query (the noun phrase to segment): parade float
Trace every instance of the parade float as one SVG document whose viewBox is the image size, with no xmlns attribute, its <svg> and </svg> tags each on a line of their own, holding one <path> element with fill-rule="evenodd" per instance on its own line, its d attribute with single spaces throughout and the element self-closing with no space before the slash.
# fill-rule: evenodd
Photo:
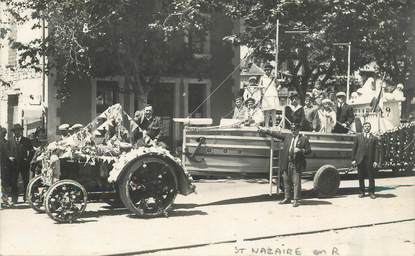
<svg viewBox="0 0 415 256">
<path fill-rule="evenodd" d="M 216 126 L 198 126 L 199 122 L 193 122 L 191 118 L 187 120 L 178 120 L 188 124 L 183 130 L 183 152 L 182 161 L 188 171 L 193 175 L 215 177 L 232 177 L 237 178 L 264 177 L 268 178 L 270 186 L 269 194 L 273 193 L 272 184 L 277 183 L 277 193 L 280 189 L 278 180 L 281 176 L 278 165 L 278 160 L 283 143 L 278 139 L 260 135 L 255 127 L 245 127 L 228 121 L 231 125 L 223 124 Z M 379 139 L 378 149 L 380 152 L 378 161 L 379 165 L 378 169 L 391 169 L 395 171 L 401 170 L 408 171 L 414 169 L 415 133 L 415 122 L 401 123 L 400 114 L 400 104 L 404 100 L 401 86 L 397 86 L 397 91 L 390 93 L 382 93 L 378 91 L 374 93 L 375 100 L 371 97 L 368 102 L 365 97 L 361 98 L 357 97 L 351 99 L 350 103 L 353 107 L 356 115 L 356 123 L 370 122 L 372 126 L 372 131 Z M 308 137 L 311 145 L 312 152 L 307 158 L 307 167 L 303 175 L 311 175 L 314 180 L 314 189 L 319 196 L 330 196 L 336 194 L 340 184 L 340 173 L 347 173 L 355 170 L 351 165 L 351 158 L 354 139 L 359 130 L 359 125 L 353 125 L 349 133 L 345 134 L 310 132 L 300 132 Z M 291 132 L 285 129 L 279 129 L 282 134 Z M 379 94 L 383 98 L 379 105 Z M 373 100 L 377 106 L 373 107 Z"/>
<path fill-rule="evenodd" d="M 169 151 L 151 140 L 144 146 L 136 147 L 128 141 L 135 129 L 139 129 L 135 122 L 122 109 L 119 103 L 109 108 L 93 121 L 76 133 L 51 143 L 38 153 L 32 162 L 32 167 L 39 170 L 40 174 L 31 180 L 26 191 L 29 202 L 33 209 L 38 212 L 45 212 L 54 220 L 58 222 L 72 222 L 84 212 L 88 201 L 103 200 L 111 204 L 120 204 L 124 206 L 134 214 L 143 217 L 166 215 L 174 201 L 177 194 L 187 195 L 194 191 L 190 176 L 183 167 L 179 159 L 171 155 Z"/>
</svg>

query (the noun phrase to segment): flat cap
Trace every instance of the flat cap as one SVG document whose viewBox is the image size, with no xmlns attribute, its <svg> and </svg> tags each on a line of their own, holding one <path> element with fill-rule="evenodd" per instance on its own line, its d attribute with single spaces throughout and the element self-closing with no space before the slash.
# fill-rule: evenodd
<svg viewBox="0 0 415 256">
<path fill-rule="evenodd" d="M 68 130 L 70 128 L 69 124 L 65 123 L 63 124 L 61 124 L 58 128 L 59 132 L 60 131 Z"/>
<path fill-rule="evenodd" d="M 296 91 L 290 91 L 289 94 L 289 98 L 296 97 L 298 97 L 298 92 Z"/>
<path fill-rule="evenodd" d="M 346 97 L 346 93 L 344 92 L 338 92 L 336 95 L 336 97 Z"/>
<path fill-rule="evenodd" d="M 76 124 L 75 124 L 70 128 L 72 129 L 75 130 L 73 129 L 78 129 L 83 128 L 83 125 L 78 123 Z"/>
<path fill-rule="evenodd" d="M 256 81 L 258 79 L 254 76 L 250 76 L 252 77 L 249 77 L 248 81 L 254 81 L 252 80 Z"/>
</svg>

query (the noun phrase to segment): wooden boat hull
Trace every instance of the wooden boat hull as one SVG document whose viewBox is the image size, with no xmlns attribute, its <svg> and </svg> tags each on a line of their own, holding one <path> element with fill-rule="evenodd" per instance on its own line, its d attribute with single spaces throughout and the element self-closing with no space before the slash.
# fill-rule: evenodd
<svg viewBox="0 0 415 256">
<path fill-rule="evenodd" d="M 255 128 L 248 127 L 246 128 L 186 128 L 184 132 L 183 149 L 184 147 L 183 162 L 187 170 L 194 175 L 217 176 L 256 176 L 260 177 L 269 175 L 271 144 L 272 144 L 274 160 L 274 170 L 277 169 L 279 152 L 283 144 L 277 139 L 268 136 L 264 137 L 259 134 Z M 306 172 L 314 173 L 322 166 L 327 164 L 332 165 L 339 170 L 344 169 L 349 169 L 351 165 L 351 154 L 353 143 L 354 135 L 342 134 L 330 134 L 303 132 L 303 134 L 309 138 L 311 146 L 312 152 L 307 158 L 307 163 Z M 282 130 L 281 133 L 288 133 L 288 130 Z"/>
</svg>

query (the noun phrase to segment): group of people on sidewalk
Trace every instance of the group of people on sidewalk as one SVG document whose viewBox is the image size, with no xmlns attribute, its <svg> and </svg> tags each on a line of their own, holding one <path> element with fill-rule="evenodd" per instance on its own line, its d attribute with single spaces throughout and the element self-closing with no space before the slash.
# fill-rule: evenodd
<svg viewBox="0 0 415 256">
<path fill-rule="evenodd" d="M 34 149 L 30 139 L 23 136 L 23 127 L 19 124 L 15 124 L 12 129 L 13 136 L 8 141 L 6 137 L 7 133 L 7 129 L 3 127 L 0 127 L 0 164 L 1 174 L 2 202 L 8 206 L 18 203 L 18 180 L 20 174 L 23 182 L 23 189 L 25 192 L 29 182 L 30 176 L 30 163 L 34 155 Z M 24 192 L 23 201 L 26 201 L 25 194 Z M 9 199 L 9 194 L 11 197 L 11 202 Z"/>
</svg>

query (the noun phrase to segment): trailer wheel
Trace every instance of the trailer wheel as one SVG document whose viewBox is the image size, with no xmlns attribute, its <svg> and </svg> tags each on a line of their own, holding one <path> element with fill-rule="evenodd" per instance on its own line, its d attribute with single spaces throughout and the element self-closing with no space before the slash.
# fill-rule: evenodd
<svg viewBox="0 0 415 256">
<path fill-rule="evenodd" d="M 56 221 L 60 223 L 71 223 L 78 218 L 81 213 L 85 210 L 87 202 L 87 193 L 84 187 L 79 183 L 75 181 L 71 180 L 62 180 L 52 184 L 45 196 L 45 208 L 47 213 L 49 217 Z"/>
<path fill-rule="evenodd" d="M 167 211 L 173 203 L 177 194 L 178 188 L 178 181 L 173 166 L 160 157 L 150 155 L 146 155 L 137 160 L 123 172 L 119 186 L 121 199 L 124 204 L 130 211 L 139 216 L 146 217 L 150 217 L 163 215 L 167 215 Z"/>
<path fill-rule="evenodd" d="M 333 196 L 337 193 L 340 183 L 340 176 L 337 170 L 334 166 L 330 165 L 325 165 L 321 167 L 320 167 L 316 173 L 314 177 L 314 189 L 318 196 L 324 197 Z"/>
<path fill-rule="evenodd" d="M 30 180 L 28 184 L 26 192 L 26 197 L 28 201 L 30 206 L 37 212 L 40 213 L 44 213 L 45 209 L 44 208 L 44 201 L 45 195 L 48 189 L 48 186 L 43 183 L 42 176 L 37 176 Z"/>
</svg>

